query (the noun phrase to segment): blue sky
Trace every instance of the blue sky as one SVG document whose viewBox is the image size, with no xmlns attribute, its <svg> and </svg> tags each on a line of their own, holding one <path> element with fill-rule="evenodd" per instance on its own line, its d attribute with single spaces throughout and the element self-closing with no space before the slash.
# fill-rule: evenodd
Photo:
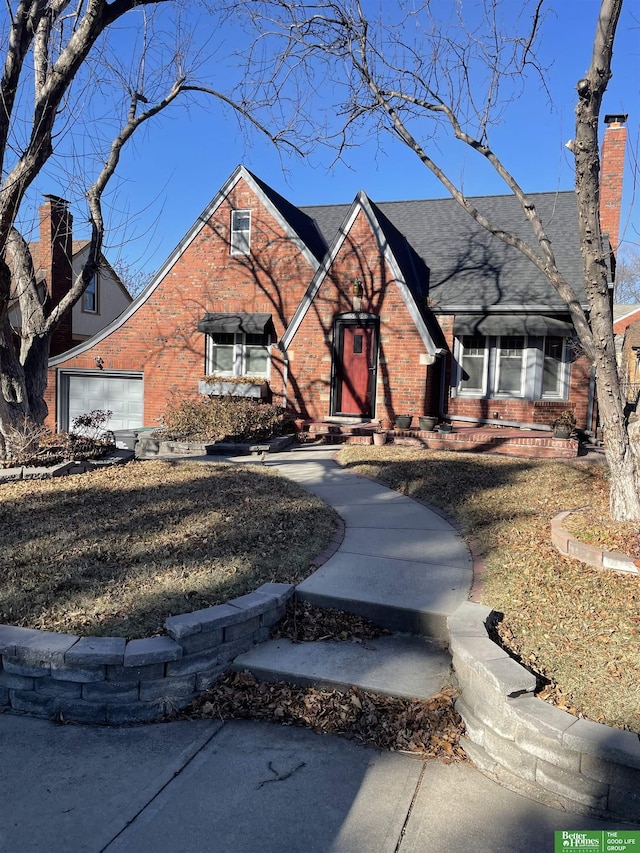
<svg viewBox="0 0 640 853">
<path fill-rule="evenodd" d="M 307 158 L 283 157 L 256 132 L 242 133 L 236 121 L 210 100 L 186 110 L 179 107 L 168 112 L 134 141 L 120 161 L 118 188 L 106 199 L 113 207 L 112 228 L 105 241 L 107 257 L 113 262 L 121 258 L 135 270 L 154 271 L 165 259 L 240 162 L 297 205 L 349 203 L 361 188 L 375 201 L 440 197 L 447 195 L 443 187 L 402 143 L 387 137 L 382 150 L 371 137 L 347 154 L 347 162 L 330 167 L 331 155 L 320 149 Z M 589 65 L 599 0 L 547 0 L 554 12 L 548 19 L 542 44 L 544 61 L 552 64 L 549 82 L 553 105 L 535 83 L 521 99 L 509 106 L 503 125 L 491 133 L 492 145 L 527 192 L 573 188 L 572 157 L 564 146 L 574 133 L 575 84 Z M 640 114 L 640 0 L 626 0 L 614 54 L 614 73 L 601 113 L 629 113 L 628 139 L 621 240 L 640 245 L 640 206 L 636 189 Z M 455 152 L 447 145 L 437 157 L 471 196 L 506 192 L 498 177 L 484 169 L 472 152 Z M 211 72 L 214 81 L 222 89 L 227 71 L 221 62 Z M 38 182 L 37 191 L 66 194 L 64 186 L 45 185 L 44 177 Z M 76 214 L 76 236 L 82 236 L 82 214 Z M 242 39 L 230 26 L 225 33 L 226 40 Z"/>
</svg>

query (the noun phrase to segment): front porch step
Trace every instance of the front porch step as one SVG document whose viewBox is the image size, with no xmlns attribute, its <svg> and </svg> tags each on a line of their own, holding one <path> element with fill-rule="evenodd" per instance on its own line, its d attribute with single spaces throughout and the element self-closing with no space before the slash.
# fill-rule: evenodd
<svg viewBox="0 0 640 853">
<path fill-rule="evenodd" d="M 334 433 L 332 432 L 315 432 L 310 434 L 310 437 L 320 441 L 324 444 L 333 445 L 370 445 L 372 442 L 371 431 L 367 434 Z"/>
<path fill-rule="evenodd" d="M 449 683 L 451 668 L 451 657 L 441 646 L 425 638 L 397 634 L 359 642 L 318 642 L 294 643 L 285 639 L 271 640 L 236 658 L 232 668 L 237 671 L 250 670 L 257 679 L 270 682 L 281 681 L 295 684 L 346 690 L 353 686 L 376 693 L 403 698 L 428 699 Z"/>
</svg>

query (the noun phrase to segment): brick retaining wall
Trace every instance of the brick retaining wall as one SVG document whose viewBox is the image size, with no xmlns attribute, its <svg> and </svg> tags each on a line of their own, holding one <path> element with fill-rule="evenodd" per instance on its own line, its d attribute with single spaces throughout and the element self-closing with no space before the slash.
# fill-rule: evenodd
<svg viewBox="0 0 640 853">
<path fill-rule="evenodd" d="M 480 770 L 503 786 L 553 807 L 581 814 L 624 820 L 640 821 L 640 739 L 637 734 L 576 717 L 535 697 L 536 677 L 489 638 L 487 628 L 495 614 L 483 605 L 466 602 L 448 620 L 453 665 L 462 694 L 455 705 L 468 731 L 461 745 Z"/>
<path fill-rule="evenodd" d="M 169 618 L 164 623 L 168 635 L 127 641 L 113 637 L 82 637 L 0 624 L 0 705 L 13 711 L 51 719 L 96 724 L 127 724 L 153 721 L 189 704 L 197 695 L 214 685 L 236 656 L 268 638 L 272 626 L 284 616 L 287 601 L 294 595 L 294 585 L 267 582 L 253 592 L 220 605 Z"/>
</svg>

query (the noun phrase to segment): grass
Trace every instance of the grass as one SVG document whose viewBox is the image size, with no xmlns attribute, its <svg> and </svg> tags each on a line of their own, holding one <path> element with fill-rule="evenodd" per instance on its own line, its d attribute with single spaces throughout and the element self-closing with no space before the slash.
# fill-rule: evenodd
<svg viewBox="0 0 640 853">
<path fill-rule="evenodd" d="M 335 528 L 336 516 L 332 509 L 300 487 L 257 465 L 156 461 L 136 462 L 74 477 L 6 483 L 0 489 L 0 623 L 88 635 L 105 635 L 138 638 L 162 632 L 165 617 L 221 603 L 271 581 L 297 583 L 310 573 L 311 560 L 325 548 Z"/>
<path fill-rule="evenodd" d="M 441 507 L 458 521 L 485 561 L 483 602 L 505 615 L 499 629 L 504 643 L 528 665 L 550 682 L 545 695 L 557 704 L 599 722 L 640 733 L 640 578 L 594 569 L 562 557 L 550 544 L 550 521 L 559 511 L 590 506 L 590 511 L 574 524 L 584 539 L 594 535 L 619 550 L 637 541 L 638 525 L 608 525 L 606 521 L 608 498 L 607 473 L 603 466 L 578 461 L 543 461 L 387 447 L 378 449 L 353 447 L 341 450 L 340 461 L 366 475 L 376 477 L 398 491 Z"/>
</svg>

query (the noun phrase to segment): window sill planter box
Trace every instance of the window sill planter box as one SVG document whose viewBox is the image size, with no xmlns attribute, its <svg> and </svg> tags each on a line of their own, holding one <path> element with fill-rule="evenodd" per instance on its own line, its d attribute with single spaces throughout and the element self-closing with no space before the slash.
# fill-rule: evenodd
<svg viewBox="0 0 640 853">
<path fill-rule="evenodd" d="M 231 396 L 249 398 L 264 399 L 268 396 L 269 388 L 267 381 L 260 383 L 252 383 L 200 380 L 198 387 L 199 393 L 208 396 Z"/>
</svg>

